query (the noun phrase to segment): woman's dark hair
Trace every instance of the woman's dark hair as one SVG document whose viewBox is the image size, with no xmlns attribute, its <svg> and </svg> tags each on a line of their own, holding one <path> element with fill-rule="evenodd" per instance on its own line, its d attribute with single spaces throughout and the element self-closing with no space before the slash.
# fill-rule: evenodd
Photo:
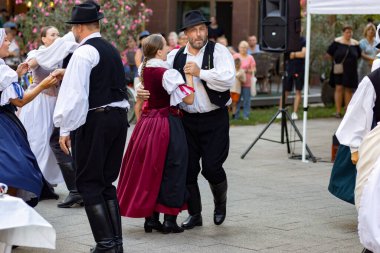
<svg viewBox="0 0 380 253">
<path fill-rule="evenodd" d="M 351 25 L 347 25 L 347 24 L 343 26 L 342 31 L 345 32 L 347 30 L 351 30 L 352 32 L 353 29 Z"/>
</svg>

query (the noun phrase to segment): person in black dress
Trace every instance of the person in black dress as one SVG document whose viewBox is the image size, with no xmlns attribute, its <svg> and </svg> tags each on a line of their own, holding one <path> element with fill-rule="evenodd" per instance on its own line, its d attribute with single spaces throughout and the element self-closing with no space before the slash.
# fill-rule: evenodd
<svg viewBox="0 0 380 253">
<path fill-rule="evenodd" d="M 335 88 L 335 100 L 336 112 L 335 116 L 340 119 L 342 116 L 341 112 L 343 99 L 346 109 L 351 99 L 353 92 L 358 86 L 358 75 L 357 68 L 358 60 L 361 55 L 361 50 L 358 41 L 352 39 L 353 30 L 351 26 L 347 25 L 343 27 L 343 33 L 341 37 L 336 38 L 332 44 L 329 47 L 327 51 L 327 55 L 333 62 L 331 71 L 330 76 L 330 85 Z M 340 64 L 341 62 L 343 65 L 343 73 L 339 74 L 334 74 L 334 64 Z"/>
</svg>

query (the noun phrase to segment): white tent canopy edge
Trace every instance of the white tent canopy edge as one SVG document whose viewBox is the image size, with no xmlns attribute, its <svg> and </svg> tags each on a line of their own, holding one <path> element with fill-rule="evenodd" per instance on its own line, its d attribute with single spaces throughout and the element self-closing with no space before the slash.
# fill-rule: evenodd
<svg viewBox="0 0 380 253">
<path fill-rule="evenodd" d="M 332 15 L 337 14 L 380 14 L 380 0 L 314 0 L 307 0 L 307 19 L 306 42 L 305 72 L 304 79 L 304 96 L 303 107 L 306 108 L 308 107 L 308 96 L 309 80 L 310 49 L 311 21 L 311 14 L 328 14 Z M 304 110 L 303 121 L 303 130 L 302 153 L 302 161 L 307 162 L 306 158 L 307 122 L 307 110 Z"/>
</svg>

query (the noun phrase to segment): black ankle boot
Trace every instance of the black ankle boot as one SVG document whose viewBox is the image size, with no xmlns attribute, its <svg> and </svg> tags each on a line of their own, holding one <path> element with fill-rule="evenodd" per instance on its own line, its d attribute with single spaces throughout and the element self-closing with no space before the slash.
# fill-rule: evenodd
<svg viewBox="0 0 380 253">
<path fill-rule="evenodd" d="M 365 248 L 364 248 L 362 252 L 360 253 L 373 253 L 373 252 Z"/>
<path fill-rule="evenodd" d="M 107 200 L 106 203 L 109 213 L 112 225 L 114 234 L 114 241 L 116 245 L 116 252 L 119 253 L 123 253 L 123 245 L 122 232 L 121 219 L 118 201 L 116 200 Z"/>
<path fill-rule="evenodd" d="M 164 217 L 164 221 L 162 231 L 164 234 L 173 233 L 180 233 L 184 231 L 184 229 L 178 226 L 176 221 L 177 217 L 176 215 L 169 215 L 165 214 Z"/>
<path fill-rule="evenodd" d="M 217 226 L 223 223 L 225 219 L 226 215 L 227 190 L 228 186 L 227 185 L 227 180 L 224 181 L 218 184 L 214 185 L 210 183 L 210 187 L 214 197 L 214 202 L 215 206 L 214 213 L 214 222 Z"/>
<path fill-rule="evenodd" d="M 161 232 L 162 230 L 162 225 L 160 221 L 159 220 L 159 213 L 155 211 L 151 217 L 147 217 L 145 218 L 144 229 L 146 233 L 151 233 L 153 229 Z"/>
<path fill-rule="evenodd" d="M 84 206 L 83 200 L 81 195 L 77 192 L 71 191 L 67 197 L 66 196 L 65 200 L 57 204 L 57 207 L 60 208 L 71 208 L 71 207 L 79 205 L 80 206 Z"/>
<path fill-rule="evenodd" d="M 101 203 L 93 205 L 85 206 L 85 210 L 89 221 L 94 238 L 96 242 L 96 247 L 91 250 L 92 253 L 117 253 L 116 246 L 114 239 L 114 234 L 113 229 L 108 210 L 105 203 Z"/>
<path fill-rule="evenodd" d="M 76 177 L 76 171 L 73 163 L 71 162 L 67 162 L 69 163 L 58 163 L 68 190 L 69 190 L 69 194 L 65 199 L 65 200 L 57 204 L 57 207 L 62 208 L 69 208 L 73 206 L 78 205 L 83 206 L 83 200 L 77 189 L 75 181 Z"/>
<path fill-rule="evenodd" d="M 201 226 L 203 225 L 201 213 L 202 209 L 200 193 L 199 189 L 198 184 L 193 184 L 191 185 L 187 185 L 187 189 L 190 195 L 187 204 L 188 202 L 188 209 L 189 215 L 187 219 L 183 222 L 182 223 L 182 228 L 187 229 L 191 229 L 195 227 L 196 226 Z"/>
<path fill-rule="evenodd" d="M 53 199 L 57 200 L 59 199 L 59 195 L 55 193 L 54 189 L 49 182 L 48 183 L 44 177 L 43 180 L 43 186 L 40 197 L 39 201 L 40 200 L 44 200 Z"/>
</svg>

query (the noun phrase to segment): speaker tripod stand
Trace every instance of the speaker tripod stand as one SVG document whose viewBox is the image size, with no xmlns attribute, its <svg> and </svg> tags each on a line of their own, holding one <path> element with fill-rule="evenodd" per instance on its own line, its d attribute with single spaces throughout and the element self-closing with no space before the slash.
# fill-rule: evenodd
<svg viewBox="0 0 380 253">
<path fill-rule="evenodd" d="M 296 125 L 294 121 L 291 117 L 287 109 L 284 105 L 285 105 L 285 85 L 287 81 L 288 75 L 286 69 L 286 65 L 288 61 L 289 55 L 288 53 L 285 53 L 284 60 L 284 72 L 282 76 L 282 99 L 281 108 L 275 113 L 267 124 L 264 128 L 252 143 L 247 149 L 241 156 L 241 159 L 244 159 L 247 154 L 257 142 L 260 139 L 269 141 L 282 144 L 287 144 L 287 151 L 289 155 L 291 152 L 290 147 L 290 143 L 293 142 L 302 141 L 303 139 L 301 134 Z M 276 119 L 279 114 L 281 114 L 281 137 L 280 141 L 273 140 L 262 137 L 266 131 Z M 299 140 L 290 141 L 288 132 L 287 121 L 289 121 L 299 138 Z M 316 159 L 307 145 L 306 144 L 306 149 L 309 155 L 309 159 L 316 163 Z"/>
</svg>

